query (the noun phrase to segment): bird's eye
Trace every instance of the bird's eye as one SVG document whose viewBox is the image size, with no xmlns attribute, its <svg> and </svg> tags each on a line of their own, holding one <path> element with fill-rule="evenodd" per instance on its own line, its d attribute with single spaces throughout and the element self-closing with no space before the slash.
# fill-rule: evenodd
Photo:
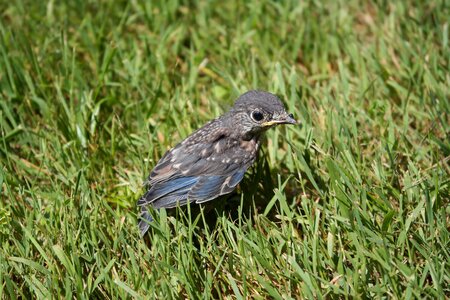
<svg viewBox="0 0 450 300">
<path fill-rule="evenodd" d="M 294 119 L 294 116 L 291 112 L 288 116 L 293 119 Z"/>
<path fill-rule="evenodd" d="M 264 117 L 262 113 L 258 111 L 253 111 L 251 115 L 254 120 L 258 122 L 262 120 Z"/>
</svg>

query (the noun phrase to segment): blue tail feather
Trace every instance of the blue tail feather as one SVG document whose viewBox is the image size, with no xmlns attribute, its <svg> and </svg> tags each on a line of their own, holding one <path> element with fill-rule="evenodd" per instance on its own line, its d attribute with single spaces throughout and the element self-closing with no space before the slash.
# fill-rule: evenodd
<svg viewBox="0 0 450 300">
<path fill-rule="evenodd" d="M 140 214 L 139 221 L 139 228 L 141 236 L 145 236 L 144 235 L 148 230 L 150 226 L 149 223 L 153 221 L 153 218 L 145 207 L 143 207 Z"/>
</svg>

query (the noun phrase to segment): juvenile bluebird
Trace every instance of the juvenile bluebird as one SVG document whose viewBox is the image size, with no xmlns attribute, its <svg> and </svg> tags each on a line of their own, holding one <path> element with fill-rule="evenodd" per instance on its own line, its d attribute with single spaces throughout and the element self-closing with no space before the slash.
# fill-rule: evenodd
<svg viewBox="0 0 450 300">
<path fill-rule="evenodd" d="M 225 114 L 209 122 L 189 136 L 173 148 L 165 153 L 151 173 L 147 181 L 149 189 L 138 201 L 137 205 L 141 207 L 139 227 L 142 236 L 147 230 L 152 219 L 147 209 L 150 205 L 153 209 L 172 208 L 194 202 L 198 204 L 212 200 L 222 195 L 232 192 L 243 178 L 246 171 L 255 161 L 260 147 L 260 138 L 267 129 L 280 124 L 296 124 L 292 114 L 288 114 L 279 98 L 271 93 L 253 90 L 245 93 L 238 98 L 232 108 Z"/>
</svg>

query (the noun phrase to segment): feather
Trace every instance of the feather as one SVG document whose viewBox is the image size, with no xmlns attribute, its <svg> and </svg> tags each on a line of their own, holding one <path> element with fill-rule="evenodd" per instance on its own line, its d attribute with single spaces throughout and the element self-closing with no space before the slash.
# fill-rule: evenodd
<svg viewBox="0 0 450 300">
<path fill-rule="evenodd" d="M 226 178 L 225 176 L 203 176 L 190 191 L 187 198 L 191 201 L 195 201 L 198 203 L 205 202 L 209 200 L 213 199 L 221 195 L 218 193 L 223 183 Z"/>
<path fill-rule="evenodd" d="M 204 177 L 195 184 L 192 188 L 188 195 L 188 199 L 197 203 L 203 203 L 211 200 L 225 194 L 232 192 L 235 188 L 237 184 L 241 181 L 245 173 L 246 168 L 238 171 L 229 176 L 212 176 Z"/>
<path fill-rule="evenodd" d="M 138 201 L 138 206 L 141 206 L 149 204 L 161 198 L 176 192 L 184 191 L 188 191 L 197 181 L 199 177 L 181 177 L 165 182 L 156 184 L 152 186 L 150 190 Z"/>
<path fill-rule="evenodd" d="M 153 221 L 153 218 L 145 207 L 142 207 L 139 219 L 139 229 L 142 237 L 146 232 L 147 232 L 150 226 L 149 223 Z"/>
</svg>

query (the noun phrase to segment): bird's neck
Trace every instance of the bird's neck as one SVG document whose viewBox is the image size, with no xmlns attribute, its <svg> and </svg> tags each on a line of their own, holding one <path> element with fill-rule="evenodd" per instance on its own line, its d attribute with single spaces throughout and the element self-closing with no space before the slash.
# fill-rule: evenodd
<svg viewBox="0 0 450 300">
<path fill-rule="evenodd" d="M 259 142 L 259 141 L 261 137 L 262 133 L 254 133 L 250 132 L 246 134 L 240 136 L 240 140 L 245 141 L 252 141 Z"/>
</svg>

